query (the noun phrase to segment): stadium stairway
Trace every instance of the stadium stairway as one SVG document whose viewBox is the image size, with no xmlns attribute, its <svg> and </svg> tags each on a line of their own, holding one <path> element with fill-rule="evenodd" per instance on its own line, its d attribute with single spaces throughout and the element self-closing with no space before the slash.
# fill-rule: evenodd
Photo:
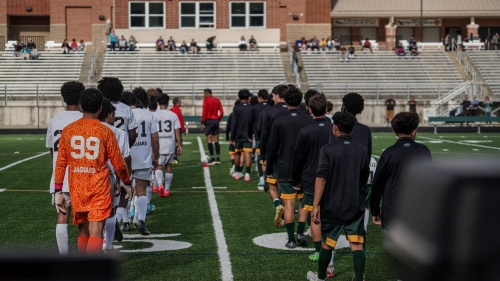
<svg viewBox="0 0 500 281">
<path fill-rule="evenodd" d="M 118 77 L 124 85 L 125 89 L 141 86 L 145 88 L 154 87 L 162 87 L 169 95 L 189 97 L 194 100 L 203 98 L 203 89 L 211 88 L 215 95 L 219 97 L 232 95 L 231 100 L 233 100 L 239 89 L 246 88 L 253 92 L 263 88 L 268 90 L 279 83 L 287 82 L 280 52 L 219 52 L 199 54 L 195 55 L 191 54 L 185 55 L 177 53 L 161 52 L 107 52 L 104 61 L 102 76 Z M 195 96 L 191 95 L 194 91 Z"/>
<path fill-rule="evenodd" d="M 484 80 L 488 85 L 492 92 L 496 96 L 500 96 L 500 51 L 484 51 L 476 52 L 470 51 L 472 52 L 467 52 L 467 54 L 474 64 Z"/>
<path fill-rule="evenodd" d="M 60 99 L 60 89 L 62 84 L 67 81 L 79 79 L 84 53 L 79 53 L 63 54 L 51 52 L 39 52 L 39 60 L 24 60 L 12 56 L 12 52 L 2 52 L 0 55 L 0 96 L 7 95 L 8 100 L 35 100 L 38 92 L 40 99 Z"/>
<path fill-rule="evenodd" d="M 406 99 L 411 95 L 420 100 L 434 100 L 441 94 L 445 94 L 463 82 L 462 78 L 446 53 L 442 51 L 426 51 L 417 58 L 409 57 L 399 57 L 390 51 L 377 51 L 372 54 L 368 52 L 356 52 L 356 57 L 351 59 L 347 62 L 341 62 L 338 53 L 305 52 L 301 53 L 310 86 L 322 84 L 323 91 L 328 98 L 339 98 L 348 92 L 357 92 L 369 99 L 385 99 L 389 94 L 393 94 L 395 98 Z"/>
</svg>

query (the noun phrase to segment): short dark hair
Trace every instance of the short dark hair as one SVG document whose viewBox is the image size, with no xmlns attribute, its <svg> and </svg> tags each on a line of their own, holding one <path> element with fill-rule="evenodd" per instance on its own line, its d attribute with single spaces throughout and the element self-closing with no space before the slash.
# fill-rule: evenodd
<svg viewBox="0 0 500 281">
<path fill-rule="evenodd" d="M 259 97 L 264 100 L 267 100 L 268 99 L 268 95 L 269 95 L 267 90 L 263 89 L 262 89 L 258 91 L 258 97 Z"/>
<path fill-rule="evenodd" d="M 172 101 L 173 105 L 179 104 L 178 103 L 182 100 L 180 98 L 176 97 L 173 99 L 173 103 Z"/>
<path fill-rule="evenodd" d="M 355 116 L 348 112 L 336 112 L 333 116 L 333 121 L 334 125 L 338 128 L 340 132 L 348 134 L 352 131 L 355 123 Z"/>
<path fill-rule="evenodd" d="M 333 103 L 329 101 L 327 101 L 327 105 L 326 110 L 327 112 L 331 112 L 333 109 Z"/>
<path fill-rule="evenodd" d="M 247 89 L 243 89 L 238 92 L 238 98 L 241 100 L 248 100 L 248 99 L 250 95 L 250 93 Z"/>
<path fill-rule="evenodd" d="M 272 95 L 269 95 L 267 101 L 267 102 L 269 106 L 273 106 L 275 105 Z"/>
<path fill-rule="evenodd" d="M 299 90 L 295 88 L 296 89 L 291 89 L 287 91 L 284 95 L 284 99 L 287 105 L 292 106 L 299 106 L 302 100 L 302 92 Z"/>
<path fill-rule="evenodd" d="M 156 96 L 151 96 L 150 101 L 148 108 L 152 110 L 157 110 L 158 107 L 157 98 Z"/>
<path fill-rule="evenodd" d="M 163 94 L 163 90 L 160 88 L 156 88 L 156 92 L 157 91 L 159 95 Z"/>
<path fill-rule="evenodd" d="M 276 86 L 272 89 L 272 93 L 275 94 L 276 94 L 281 98 L 283 98 L 285 93 L 288 91 L 289 87 L 286 85 L 281 84 Z"/>
<path fill-rule="evenodd" d="M 99 114 L 98 119 L 102 122 L 104 122 L 108 115 L 116 111 L 116 107 L 112 105 L 111 101 L 108 99 L 104 98 L 102 102 L 102 109 L 100 113 Z"/>
<path fill-rule="evenodd" d="M 250 99 L 250 103 L 251 105 L 255 105 L 259 103 L 258 98 L 257 96 L 252 96 Z"/>
<path fill-rule="evenodd" d="M 308 102 L 310 98 L 318 94 L 319 94 L 319 92 L 313 89 L 311 89 L 307 91 L 304 95 L 305 104 L 308 105 Z"/>
<path fill-rule="evenodd" d="M 61 95 L 63 98 L 64 102 L 68 105 L 78 105 L 79 100 L 79 96 L 82 91 L 86 89 L 85 88 L 83 84 L 77 81 L 70 81 L 64 83 L 61 88 Z"/>
<path fill-rule="evenodd" d="M 141 87 L 137 87 L 133 89 L 132 93 L 136 96 L 137 100 L 141 101 L 143 107 L 149 105 L 149 97 L 146 91 Z"/>
<path fill-rule="evenodd" d="M 359 94 L 355 92 L 351 92 L 351 93 L 346 94 L 342 99 L 343 104 L 348 112 L 349 112 L 355 116 L 361 113 L 364 109 L 364 101 L 363 97 Z"/>
<path fill-rule="evenodd" d="M 135 105 L 136 103 L 137 98 L 136 97 L 132 92 L 128 91 L 124 91 L 122 95 L 122 97 L 120 101 L 125 104 L 129 106 Z"/>
<path fill-rule="evenodd" d="M 136 99 L 135 107 L 138 108 L 139 108 L 143 109 L 144 107 L 143 103 L 138 99 Z"/>
<path fill-rule="evenodd" d="M 414 112 L 400 112 L 395 115 L 391 121 L 391 124 L 393 129 L 396 134 L 402 134 L 409 135 L 415 130 L 416 130 L 419 124 L 420 120 L 418 114 Z"/>
<path fill-rule="evenodd" d="M 105 98 L 107 98 L 112 102 L 116 102 L 120 100 L 124 89 L 122 84 L 120 80 L 118 78 L 112 77 L 103 77 L 98 83 L 97 87 L 102 93 Z"/>
<path fill-rule="evenodd" d="M 212 90 L 208 88 L 206 89 L 204 89 L 204 94 L 206 92 L 210 94 L 211 96 L 212 94 Z"/>
<path fill-rule="evenodd" d="M 234 106 L 236 106 L 242 103 L 241 102 L 240 100 L 236 100 L 234 103 Z"/>
<path fill-rule="evenodd" d="M 327 105 L 327 101 L 325 97 L 322 95 L 316 95 L 312 97 L 309 100 L 308 106 L 314 116 L 323 116 L 325 113 Z"/>
<path fill-rule="evenodd" d="M 163 94 L 159 96 L 157 100 L 158 104 L 165 106 L 167 106 L 169 102 L 170 98 L 167 94 Z"/>
<path fill-rule="evenodd" d="M 297 87 L 293 84 L 287 84 L 288 88 L 291 89 L 297 89 Z"/>
<path fill-rule="evenodd" d="M 102 104 L 103 99 L 103 95 L 101 91 L 95 88 L 88 88 L 81 92 L 79 100 L 79 103 L 83 111 L 87 113 L 97 113 Z"/>
</svg>

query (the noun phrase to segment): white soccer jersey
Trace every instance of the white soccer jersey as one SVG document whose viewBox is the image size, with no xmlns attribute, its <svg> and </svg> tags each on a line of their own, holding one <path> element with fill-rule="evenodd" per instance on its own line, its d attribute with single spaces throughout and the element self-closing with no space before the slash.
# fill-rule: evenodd
<svg viewBox="0 0 500 281">
<path fill-rule="evenodd" d="M 128 134 L 128 130 L 134 129 L 138 127 L 138 124 L 134 115 L 131 108 L 127 105 L 121 102 L 117 102 L 112 104 L 116 107 L 115 116 L 115 122 L 114 124 L 116 128 L 123 130 Z"/>
<path fill-rule="evenodd" d="M 49 125 L 47 130 L 46 143 L 46 148 L 53 148 L 53 171 L 54 171 L 57 158 L 58 153 L 59 139 L 62 132 L 65 127 L 81 118 L 82 118 L 83 114 L 78 111 L 64 111 L 57 114 L 50 120 Z M 63 192 L 69 192 L 68 179 L 69 172 L 67 167 L 63 184 Z M 52 174 L 50 185 L 50 192 L 53 193 L 54 191 L 54 172 Z"/>
<path fill-rule="evenodd" d="M 158 132 L 157 123 L 155 118 L 152 113 L 144 109 L 133 109 L 133 113 L 138 124 L 136 141 L 130 150 L 130 154 L 132 158 L 132 169 L 135 170 L 143 169 L 147 169 L 152 167 L 152 153 L 151 138 L 151 134 Z"/>
<path fill-rule="evenodd" d="M 369 163 L 370 171 L 369 176 L 367 184 L 373 184 L 373 180 L 377 165 L 377 163 L 374 157 L 371 157 L 370 164 Z"/>
<path fill-rule="evenodd" d="M 119 129 L 104 122 L 101 122 L 105 125 L 112 130 L 115 135 L 117 139 L 121 154 L 122 154 L 123 158 L 125 158 L 129 156 L 130 155 L 130 151 L 128 138 L 128 134 L 124 131 Z M 108 161 L 108 165 L 110 169 L 110 171 L 114 176 L 115 172 L 114 168 L 112 165 L 109 159 Z"/>
<path fill-rule="evenodd" d="M 176 139 L 175 130 L 181 128 L 179 120 L 177 115 L 166 108 L 165 110 L 158 110 L 153 113 L 158 123 L 157 122 L 158 129 L 160 150 L 159 151 L 161 155 L 168 154 L 174 154 L 176 146 Z"/>
</svg>

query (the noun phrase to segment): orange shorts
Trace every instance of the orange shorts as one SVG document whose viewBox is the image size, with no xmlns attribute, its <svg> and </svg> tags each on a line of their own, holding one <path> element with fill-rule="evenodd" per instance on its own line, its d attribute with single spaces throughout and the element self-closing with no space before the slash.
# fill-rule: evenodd
<svg viewBox="0 0 500 281">
<path fill-rule="evenodd" d="M 77 225 L 82 224 L 88 222 L 97 222 L 106 220 L 110 216 L 111 212 L 111 204 L 109 209 L 97 209 L 86 212 L 74 212 L 73 215 L 73 225 Z"/>
</svg>

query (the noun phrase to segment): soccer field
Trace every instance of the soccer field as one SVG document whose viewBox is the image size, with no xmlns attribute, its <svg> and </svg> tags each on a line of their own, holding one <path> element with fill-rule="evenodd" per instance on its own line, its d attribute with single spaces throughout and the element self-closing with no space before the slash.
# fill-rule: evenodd
<svg viewBox="0 0 500 281">
<path fill-rule="evenodd" d="M 317 271 L 317 264 L 308 259 L 308 255 L 313 252 L 312 241 L 310 248 L 290 250 L 285 248 L 286 236 L 284 228 L 276 228 L 273 223 L 274 207 L 267 193 L 257 190 L 258 176 L 253 172 L 251 182 L 236 181 L 229 176 L 230 165 L 227 142 L 221 146 L 223 166 L 210 166 L 207 174 L 200 162 L 200 150 L 196 135 L 186 135 L 184 139 L 184 152 L 179 165 L 175 165 L 170 198 L 160 198 L 154 193 L 151 204 L 156 205 L 156 210 L 147 216 L 146 223 L 152 235 L 143 237 L 135 230 L 126 234 L 123 242 L 114 244 L 123 254 L 124 262 L 123 267 L 125 280 L 293 280 L 305 280 L 307 270 Z M 51 197 L 48 191 L 53 164 L 45 146 L 45 135 L 1 135 L 0 140 L 0 203 L 0 211 L 3 216 L 0 222 L 0 250 L 7 253 L 24 251 L 37 253 L 44 252 L 57 253 L 55 234 L 55 209 L 50 204 Z M 469 133 L 431 134 L 419 133 L 416 140 L 428 145 L 435 161 L 452 158 L 469 158 L 477 156 L 500 156 L 500 134 L 475 134 Z M 384 247 L 384 232 L 370 222 L 367 237 L 365 274 L 369 281 L 395 280 Z M 347 247 L 337 250 L 334 280 L 350 280 L 353 274 L 351 253 Z M 373 155 L 378 156 L 397 140 L 393 133 L 374 133 L 373 138 Z M 77 253 L 77 227 L 69 227 L 70 252 Z"/>
</svg>

